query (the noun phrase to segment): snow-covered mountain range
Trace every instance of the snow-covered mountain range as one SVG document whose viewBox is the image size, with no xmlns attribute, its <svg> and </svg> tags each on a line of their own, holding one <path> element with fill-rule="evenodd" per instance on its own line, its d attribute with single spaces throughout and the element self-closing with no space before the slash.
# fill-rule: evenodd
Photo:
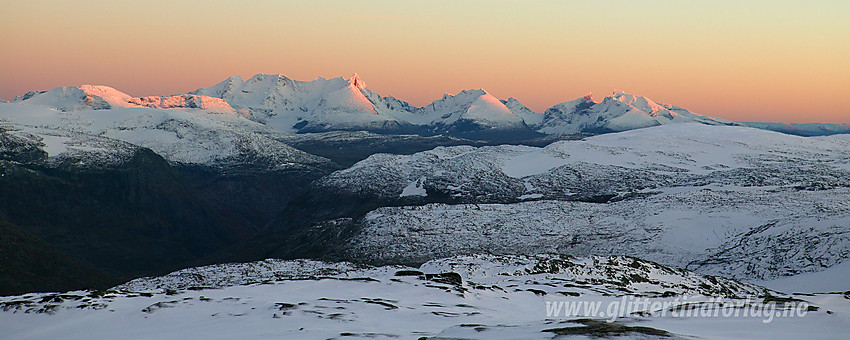
<svg viewBox="0 0 850 340">
<path fill-rule="evenodd" d="M 106 86 L 61 87 L 48 91 L 33 91 L 15 99 L 12 103 L 48 106 L 61 111 L 112 109 L 134 107 L 199 109 L 209 112 L 245 115 L 249 119 L 283 133 L 335 131 L 369 131 L 383 133 L 413 133 L 423 135 L 447 134 L 477 139 L 518 140 L 550 135 L 615 132 L 673 123 L 694 122 L 710 125 L 743 125 L 795 134 L 818 135 L 850 132 L 850 126 L 839 124 L 784 125 L 780 124 L 735 122 L 697 114 L 673 105 L 657 103 L 650 99 L 617 91 L 596 103 L 591 95 L 554 105 L 542 113 L 533 112 L 516 99 L 499 100 L 483 90 L 466 90 L 454 95 L 447 94 L 424 107 L 416 107 L 402 100 L 389 96 L 385 97 L 367 88 L 365 82 L 356 75 L 346 79 L 341 77 L 330 79 L 318 78 L 312 81 L 299 81 L 277 74 L 258 74 L 247 80 L 235 75 L 213 86 L 197 89 L 187 94 L 137 98 Z"/>
<path fill-rule="evenodd" d="M 332 79 L 319 78 L 312 81 L 296 81 L 281 75 L 258 74 L 245 81 L 236 75 L 214 86 L 194 90 L 191 94 L 221 98 L 235 108 L 248 110 L 255 119 L 284 132 L 311 132 L 333 130 L 364 130 L 384 132 L 415 132 L 428 133 L 465 132 L 489 129 L 511 131 L 528 129 L 522 118 L 509 109 L 497 99 L 483 90 L 462 91 L 456 95 L 446 95 L 421 109 L 394 97 L 384 97 L 366 88 L 366 83 L 355 74 L 347 80 L 341 77 Z"/>
</svg>

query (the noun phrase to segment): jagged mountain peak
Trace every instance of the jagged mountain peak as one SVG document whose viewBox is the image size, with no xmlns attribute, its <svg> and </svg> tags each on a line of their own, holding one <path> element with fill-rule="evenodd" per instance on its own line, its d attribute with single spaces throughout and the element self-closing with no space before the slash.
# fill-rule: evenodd
<svg viewBox="0 0 850 340">
<path fill-rule="evenodd" d="M 241 86 L 245 82 L 240 75 L 233 75 L 222 81 L 212 86 L 206 88 L 198 89 L 187 94 L 206 95 L 211 97 L 224 98 L 232 94 L 235 89 Z"/>
<path fill-rule="evenodd" d="M 517 99 L 513 97 L 511 97 L 506 100 L 502 100 L 502 103 L 512 112 L 516 115 L 522 118 L 525 123 L 530 127 L 535 128 L 542 122 L 543 117 L 544 117 L 542 113 L 535 112 L 530 109 Z"/>
<path fill-rule="evenodd" d="M 455 94 L 448 93 L 444 93 L 441 99 L 435 100 L 438 101 L 455 100 L 464 98 L 465 99 L 472 98 L 478 96 L 482 96 L 488 93 L 482 89 L 464 89 Z"/>
<path fill-rule="evenodd" d="M 518 104 L 522 105 L 522 104 L 519 100 L 514 97 L 510 97 L 506 100 L 503 100 L 502 102 L 507 105 L 507 104 L 511 104 L 514 105 L 518 103 Z"/>
<path fill-rule="evenodd" d="M 524 110 L 530 110 L 523 102 L 518 99 L 514 97 L 509 97 L 508 99 L 504 100 L 499 100 L 509 108 L 513 110 L 515 108 L 521 108 Z"/>
<path fill-rule="evenodd" d="M 351 85 L 358 88 L 363 89 L 367 88 L 367 87 L 366 83 L 361 80 L 357 73 L 354 73 L 348 80 Z"/>
<path fill-rule="evenodd" d="M 501 101 L 497 99 L 486 91 L 482 89 L 466 89 L 468 90 L 463 90 L 454 95 L 446 93 L 441 99 L 435 101 L 422 109 L 426 109 L 430 107 L 435 109 L 451 107 L 462 107 L 466 110 L 477 101 L 482 101 L 490 103 L 497 107 L 503 107 L 507 109 Z"/>
<path fill-rule="evenodd" d="M 442 98 L 418 110 L 418 114 L 429 117 L 431 125 L 450 132 L 463 133 L 478 132 L 488 130 L 528 130 L 524 123 L 523 118 L 516 114 L 501 101 L 483 89 L 466 89 L 454 95 L 444 94 Z"/>
<path fill-rule="evenodd" d="M 629 94 L 619 90 L 614 90 L 613 96 L 605 98 L 610 98 L 610 100 L 620 102 L 635 108 L 652 116 L 656 116 L 664 111 L 670 111 L 662 104 L 660 104 L 644 96 Z M 669 115 L 678 115 L 672 112 L 671 111 Z"/>
<path fill-rule="evenodd" d="M 499 100 L 504 105 L 510 110 L 516 114 L 520 115 L 520 112 L 534 112 L 530 109 L 520 101 L 514 97 L 510 97 L 506 100 Z"/>
<path fill-rule="evenodd" d="M 193 91 L 192 94 L 204 94 L 223 99 L 235 108 L 249 111 L 252 119 L 283 132 L 314 132 L 332 130 L 383 130 L 388 125 L 400 125 L 391 111 L 405 106 L 397 103 L 388 104 L 377 94 L 367 89 L 364 81 L 355 73 L 350 78 L 339 77 L 327 79 L 321 76 L 311 81 L 294 80 L 281 74 L 258 74 L 243 83 L 225 81 L 231 87 L 223 91 L 223 83 Z"/>
</svg>

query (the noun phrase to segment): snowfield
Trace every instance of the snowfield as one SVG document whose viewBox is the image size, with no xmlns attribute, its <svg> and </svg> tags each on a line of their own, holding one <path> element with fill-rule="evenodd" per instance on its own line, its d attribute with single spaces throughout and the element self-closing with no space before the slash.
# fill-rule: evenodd
<svg viewBox="0 0 850 340">
<path fill-rule="evenodd" d="M 163 277 L 139 279 L 107 291 L 79 291 L 63 293 L 37 293 L 0 298 L 0 326 L 5 337 L 20 339 L 55 337 L 67 339 L 98 338 L 285 338 L 319 339 L 336 338 L 385 338 L 552 339 L 566 333 L 589 337 L 610 336 L 732 339 L 737 338 L 830 338 L 850 326 L 850 299 L 841 293 L 787 296 L 758 286 L 694 273 L 628 257 L 504 256 L 477 255 L 434 260 L 415 268 L 398 266 L 367 267 L 341 263 L 269 260 L 251 263 L 220 265 L 183 270 Z M 598 304 L 597 309 L 564 311 L 556 305 L 585 304 Z M 743 316 L 743 310 L 760 312 Z M 646 301 L 640 304 L 628 304 L 632 301 Z"/>
</svg>

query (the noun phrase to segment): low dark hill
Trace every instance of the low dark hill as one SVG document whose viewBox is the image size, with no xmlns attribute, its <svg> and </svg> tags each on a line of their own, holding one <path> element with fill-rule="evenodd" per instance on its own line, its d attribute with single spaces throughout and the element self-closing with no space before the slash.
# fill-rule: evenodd
<svg viewBox="0 0 850 340">
<path fill-rule="evenodd" d="M 12 224 L 0 221 L 0 296 L 21 294 L 31 292 L 67 291 L 87 288 L 100 289 L 109 287 L 119 282 L 116 278 L 108 276 L 82 263 L 66 253 L 56 248 L 37 237 Z"/>
<path fill-rule="evenodd" d="M 105 169 L 75 169 L 65 166 L 47 166 L 5 161 L 0 162 L 0 219 L 14 224 L 87 265 L 120 279 L 161 273 L 196 264 L 198 260 L 216 251 L 255 235 L 257 228 L 226 206 L 221 206 L 190 187 L 174 168 L 158 155 L 147 149 L 139 149 L 130 160 L 120 165 Z"/>
</svg>

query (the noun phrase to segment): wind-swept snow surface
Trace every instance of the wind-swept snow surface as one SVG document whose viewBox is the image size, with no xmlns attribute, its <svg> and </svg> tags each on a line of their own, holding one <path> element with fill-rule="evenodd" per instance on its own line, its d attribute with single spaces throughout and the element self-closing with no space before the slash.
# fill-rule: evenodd
<svg viewBox="0 0 850 340">
<path fill-rule="evenodd" d="M 63 293 L 42 293 L 0 298 L 0 325 L 5 335 L 16 339 L 65 338 L 181 339 L 186 338 L 386 338 L 545 339 L 560 338 L 560 332 L 593 337 L 741 338 L 755 334 L 775 339 L 808 337 L 825 338 L 841 334 L 850 324 L 850 303 L 840 294 L 799 295 L 790 298 L 764 288 L 719 277 L 704 276 L 629 257 L 509 256 L 475 255 L 434 260 L 417 267 L 392 266 L 374 267 L 304 260 L 290 261 L 269 260 L 251 263 L 219 265 L 186 269 L 162 277 L 138 279 L 104 292 L 79 291 Z M 703 315 L 686 310 L 705 311 Z"/>
</svg>

